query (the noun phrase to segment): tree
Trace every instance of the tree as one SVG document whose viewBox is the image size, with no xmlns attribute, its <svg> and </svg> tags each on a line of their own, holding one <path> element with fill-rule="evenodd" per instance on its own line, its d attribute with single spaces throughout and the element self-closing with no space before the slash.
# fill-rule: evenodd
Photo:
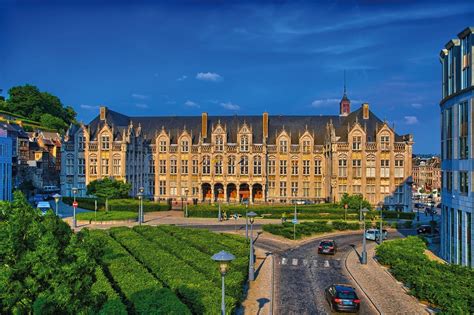
<svg viewBox="0 0 474 315">
<path fill-rule="evenodd" d="M 131 188 L 131 184 L 113 179 L 108 178 L 104 178 L 104 179 L 92 181 L 87 186 L 87 195 L 94 195 L 101 198 L 105 199 L 106 206 L 106 211 L 108 211 L 108 199 L 124 198 L 128 197 Z"/>
<path fill-rule="evenodd" d="M 358 194 L 354 195 L 350 195 L 346 193 L 345 193 L 341 199 L 340 204 L 343 208 L 345 204 L 347 204 L 349 209 L 355 209 L 366 208 L 370 211 L 372 209 L 372 205 L 366 200 L 364 199 L 362 195 Z"/>
<path fill-rule="evenodd" d="M 65 313 L 70 314 L 91 311 L 98 308 L 101 301 L 91 290 L 92 285 L 95 281 L 95 271 L 97 267 L 97 262 L 100 258 L 102 245 L 94 238 L 88 237 L 88 231 L 84 230 L 74 234 L 69 226 L 51 211 L 45 215 L 41 215 L 39 210 L 32 208 L 20 192 L 15 192 L 13 203 L 0 203 L 0 213 L 4 214 L 4 220 L 0 224 L 0 307 L 1 313 L 49 313 Z"/>
<path fill-rule="evenodd" d="M 68 126 L 63 120 L 50 114 L 43 114 L 41 117 L 40 122 L 42 126 L 52 129 L 57 130 L 61 132 L 65 132 L 67 130 Z"/>
</svg>

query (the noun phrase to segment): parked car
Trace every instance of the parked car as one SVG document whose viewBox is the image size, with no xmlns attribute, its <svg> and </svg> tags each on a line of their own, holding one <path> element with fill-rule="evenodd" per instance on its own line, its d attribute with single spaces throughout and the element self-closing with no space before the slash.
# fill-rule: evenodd
<svg viewBox="0 0 474 315">
<path fill-rule="evenodd" d="M 417 234 L 431 234 L 432 232 L 432 227 L 429 225 L 420 225 L 417 229 Z"/>
<path fill-rule="evenodd" d="M 337 246 L 335 241 L 333 240 L 325 240 L 321 241 L 318 247 L 318 254 L 330 254 L 335 255 L 337 251 Z"/>
<path fill-rule="evenodd" d="M 325 289 L 325 297 L 329 304 L 332 311 L 337 311 L 358 312 L 360 308 L 360 300 L 357 295 L 354 288 L 348 285 L 334 284 Z"/>
<path fill-rule="evenodd" d="M 367 229 L 365 235 L 366 239 L 375 241 L 379 239 L 380 235 L 380 230 L 378 229 Z M 388 235 L 388 234 L 387 230 L 383 229 L 382 230 L 383 239 L 387 239 Z"/>
</svg>

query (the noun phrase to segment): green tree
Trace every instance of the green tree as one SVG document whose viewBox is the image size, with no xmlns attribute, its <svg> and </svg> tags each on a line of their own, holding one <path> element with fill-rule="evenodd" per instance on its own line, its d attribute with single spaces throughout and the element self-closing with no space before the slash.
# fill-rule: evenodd
<svg viewBox="0 0 474 315">
<path fill-rule="evenodd" d="M 105 199 L 105 203 L 106 211 L 108 211 L 108 199 L 126 198 L 129 194 L 131 188 L 131 184 L 113 179 L 107 178 L 97 180 L 90 182 L 87 186 L 87 195 L 94 195 L 100 198 Z"/>
<path fill-rule="evenodd" d="M 20 192 L 15 192 L 13 203 L 0 203 L 0 210 L 5 216 L 4 221 L 0 222 L 0 305 L 1 313 L 32 313 L 45 314 L 64 313 L 68 314 L 83 313 L 97 309 L 103 300 L 91 291 L 92 285 L 95 281 L 95 271 L 97 267 L 97 261 L 101 256 L 102 245 L 94 238 L 87 237 L 89 232 L 85 230 L 74 234 L 69 226 L 59 218 L 51 211 L 45 215 L 41 215 L 39 210 L 32 208 Z"/>
<path fill-rule="evenodd" d="M 67 130 L 68 126 L 63 120 L 50 114 L 43 114 L 41 117 L 40 121 L 41 125 L 47 128 L 54 129 L 59 131 L 64 132 Z"/>
<path fill-rule="evenodd" d="M 372 208 L 371 204 L 366 200 L 364 199 L 362 195 L 356 194 L 358 195 L 350 195 L 346 193 L 345 193 L 341 199 L 340 204 L 343 208 L 345 204 L 347 204 L 349 209 L 353 209 L 366 208 L 369 210 L 373 209 Z"/>
</svg>

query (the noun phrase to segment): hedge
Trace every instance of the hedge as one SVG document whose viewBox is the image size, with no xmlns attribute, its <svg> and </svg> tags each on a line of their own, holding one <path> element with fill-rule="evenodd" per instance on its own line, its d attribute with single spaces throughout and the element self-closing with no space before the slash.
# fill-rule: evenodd
<svg viewBox="0 0 474 315">
<path fill-rule="evenodd" d="M 135 199 L 109 199 L 108 202 L 109 211 L 138 211 L 139 205 L 139 200 Z M 166 211 L 170 210 L 170 205 L 162 203 L 157 203 L 152 201 L 144 200 L 143 203 L 143 208 L 144 212 L 161 211 Z M 76 198 L 80 208 L 90 210 L 95 210 L 95 198 Z M 99 199 L 97 200 L 98 210 L 101 211 L 105 211 L 105 200 Z M 73 202 L 73 197 L 62 197 L 63 202 L 71 206 Z"/>
<path fill-rule="evenodd" d="M 219 287 L 212 283 L 202 274 L 186 263 L 170 253 L 164 250 L 154 243 L 146 239 L 137 232 L 125 227 L 120 227 L 110 229 L 111 235 L 119 242 L 135 257 L 143 264 L 159 279 L 175 292 L 186 305 L 191 309 L 194 314 L 218 314 L 221 308 L 220 299 L 221 292 Z M 235 304 L 235 300 L 230 297 L 226 297 L 226 302 L 227 308 L 230 312 Z M 209 256 L 209 263 L 213 262 Z"/>
<path fill-rule="evenodd" d="M 91 230 L 90 236 L 102 239 L 104 243 L 104 254 L 102 258 L 105 268 L 105 272 L 109 274 L 116 286 L 126 298 L 129 303 L 129 308 L 138 314 L 192 314 L 189 310 L 177 297 L 173 292 L 166 288 L 137 261 L 117 242 L 104 231 L 96 230 Z"/>
<path fill-rule="evenodd" d="M 294 231 L 294 225 L 288 222 L 281 224 L 267 224 L 262 226 L 263 230 L 272 234 L 279 235 L 292 240 L 295 236 L 297 240 L 304 236 L 310 236 L 314 234 L 318 234 L 331 232 L 335 230 L 343 231 L 344 230 L 356 230 L 360 229 L 360 223 L 349 223 L 341 221 L 334 221 L 331 223 L 324 221 L 315 221 L 313 222 L 302 222 L 296 225 L 296 229 Z"/>
<path fill-rule="evenodd" d="M 417 237 L 409 236 L 408 238 L 396 240 L 388 241 L 377 247 L 376 252 L 377 258 L 381 264 L 389 266 L 391 272 L 397 279 L 405 284 L 410 289 L 410 293 L 419 299 L 424 300 L 440 308 L 443 313 L 452 314 L 472 314 L 474 311 L 474 270 L 470 268 L 457 265 L 443 264 L 429 259 L 424 253 L 426 249 L 426 245 L 423 240 Z"/>
<path fill-rule="evenodd" d="M 104 294 L 107 299 L 105 303 L 103 304 L 99 314 L 103 315 L 108 314 L 121 314 L 125 315 L 128 314 L 126 306 L 122 302 L 119 295 L 117 293 L 112 287 L 110 283 L 104 273 L 102 268 L 99 266 L 96 270 L 96 281 L 91 288 L 94 293 L 98 295 Z"/>
<path fill-rule="evenodd" d="M 102 221 L 125 220 L 137 220 L 138 216 L 138 212 L 123 211 L 117 212 L 110 212 L 98 211 L 97 213 L 93 212 L 88 212 L 78 213 L 76 216 L 77 220 L 81 220 Z"/>
</svg>

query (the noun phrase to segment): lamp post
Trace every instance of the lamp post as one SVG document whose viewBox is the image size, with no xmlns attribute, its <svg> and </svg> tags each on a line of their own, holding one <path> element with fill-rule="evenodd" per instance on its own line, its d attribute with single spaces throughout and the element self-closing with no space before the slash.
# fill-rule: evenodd
<svg viewBox="0 0 474 315">
<path fill-rule="evenodd" d="M 188 217 L 188 197 L 189 189 L 187 188 L 186 187 L 185 192 L 186 203 L 185 206 L 185 217 Z"/>
<path fill-rule="evenodd" d="M 219 263 L 219 270 L 221 274 L 222 284 L 221 306 L 221 315 L 225 315 L 225 276 L 228 270 L 228 266 L 231 261 L 235 259 L 235 256 L 227 252 L 223 251 L 220 252 L 212 256 L 211 259 Z"/>
<path fill-rule="evenodd" d="M 248 214 L 247 212 L 248 208 L 248 204 L 246 204 L 246 218 L 245 233 L 245 237 L 247 241 L 248 239 Z"/>
<path fill-rule="evenodd" d="M 347 221 L 347 211 L 348 205 L 346 202 L 344 205 L 344 211 L 345 209 L 344 216 L 344 221 Z"/>
<path fill-rule="evenodd" d="M 294 241 L 296 238 L 296 229 L 297 217 L 297 213 L 296 200 L 297 190 L 296 188 L 292 188 L 292 192 L 294 205 L 294 216 L 293 223 L 294 237 Z"/>
<path fill-rule="evenodd" d="M 217 189 L 218 195 L 217 194 L 218 208 L 218 219 L 220 223 L 222 220 L 221 203 L 219 197 L 219 196 L 223 191 L 222 187 Z"/>
<path fill-rule="evenodd" d="M 61 196 L 61 195 L 57 193 L 52 196 L 54 198 L 56 206 L 56 216 L 58 216 L 58 204 L 60 200 Z"/>
<path fill-rule="evenodd" d="M 383 210 L 384 209 L 380 208 L 380 231 L 379 240 L 379 244 L 382 244 L 383 240 Z"/>
<path fill-rule="evenodd" d="M 363 248 L 361 256 L 361 264 L 367 264 L 367 259 L 366 242 L 366 224 L 365 219 L 367 212 L 369 212 L 370 211 L 366 208 L 365 208 L 361 210 L 363 217 Z"/>
<path fill-rule="evenodd" d="M 247 213 L 248 218 L 249 216 L 251 234 L 250 232 L 250 248 L 249 267 L 249 281 L 254 281 L 255 278 L 254 273 L 254 261 L 253 242 L 253 227 L 254 219 L 257 215 L 254 211 Z"/>
<path fill-rule="evenodd" d="M 139 200 L 139 204 L 138 219 L 139 225 L 141 225 L 143 221 L 143 206 L 144 188 L 142 187 L 140 187 L 137 196 Z"/>
<path fill-rule="evenodd" d="M 72 188 L 73 198 L 73 219 L 72 224 L 74 229 L 75 228 L 77 227 L 76 216 L 76 209 L 77 205 L 76 201 L 76 197 L 78 190 L 78 188 L 74 187 Z"/>
</svg>

